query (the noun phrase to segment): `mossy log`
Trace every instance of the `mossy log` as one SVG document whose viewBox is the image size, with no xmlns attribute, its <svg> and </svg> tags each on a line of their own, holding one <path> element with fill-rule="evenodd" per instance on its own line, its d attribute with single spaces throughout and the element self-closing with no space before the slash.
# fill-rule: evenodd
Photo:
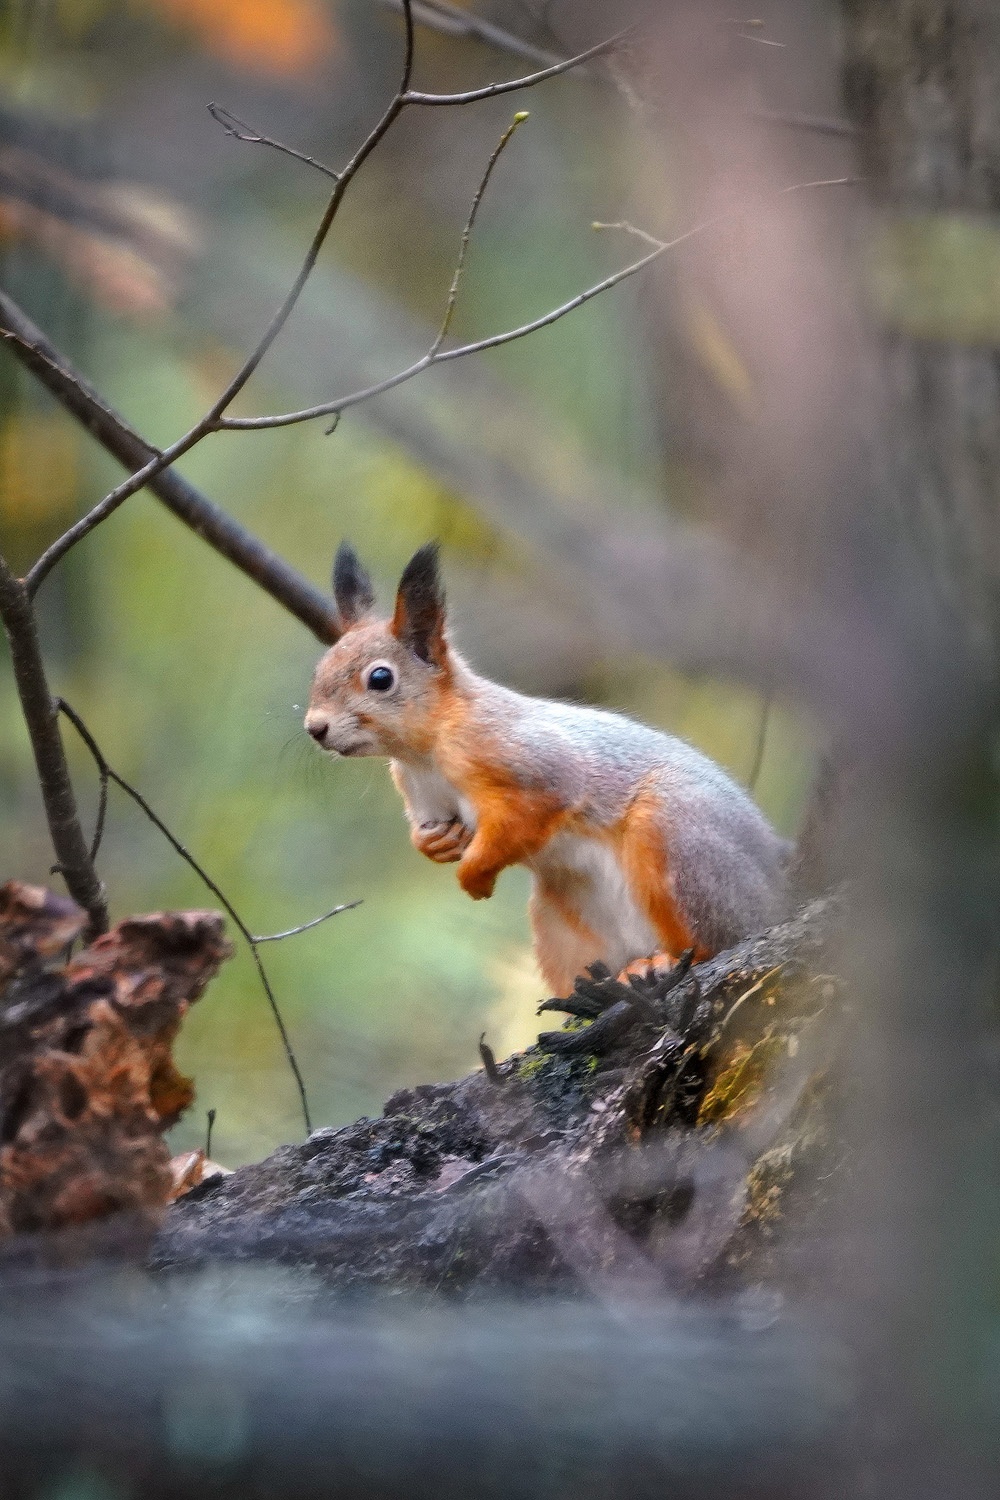
<svg viewBox="0 0 1000 1500">
<path fill-rule="evenodd" d="M 283 1146 L 265 1160 L 196 1188 L 170 1209 L 156 1244 L 154 1262 L 161 1267 L 195 1266 L 214 1260 L 268 1260 L 313 1268 L 335 1286 L 387 1290 L 571 1289 L 680 1290 L 765 1277 L 779 1252 L 807 1236 L 842 1160 L 835 1129 L 836 1059 L 843 1005 L 841 984 L 829 970 L 840 901 L 816 900 L 787 923 L 685 972 L 679 983 L 660 979 L 625 987 L 599 974 L 583 980 L 569 1008 L 595 1019 L 574 1019 L 526 1052 L 496 1063 L 486 1050 L 484 1069 L 456 1083 L 418 1086 L 395 1093 L 379 1118 L 314 1132 L 303 1144 Z"/>
</svg>

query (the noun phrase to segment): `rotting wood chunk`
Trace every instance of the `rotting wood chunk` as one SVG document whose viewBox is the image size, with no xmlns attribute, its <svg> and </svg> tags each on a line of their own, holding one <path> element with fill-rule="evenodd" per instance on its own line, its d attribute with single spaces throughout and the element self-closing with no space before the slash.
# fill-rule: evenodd
<svg viewBox="0 0 1000 1500">
<path fill-rule="evenodd" d="M 71 901 L 34 886 L 11 882 L 0 888 L 0 1236 L 77 1225 L 122 1209 L 152 1214 L 168 1202 L 172 1189 L 169 1152 L 161 1136 L 193 1101 L 193 1084 L 175 1069 L 170 1051 L 183 1017 L 232 952 L 220 914 L 209 911 L 159 913 L 126 919 L 67 962 L 68 947 L 84 928 L 86 917 Z"/>
</svg>

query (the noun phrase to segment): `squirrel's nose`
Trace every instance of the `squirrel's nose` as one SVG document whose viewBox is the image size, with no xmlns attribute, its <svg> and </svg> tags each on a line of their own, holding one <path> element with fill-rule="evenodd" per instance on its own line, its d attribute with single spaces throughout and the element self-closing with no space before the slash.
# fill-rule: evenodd
<svg viewBox="0 0 1000 1500">
<path fill-rule="evenodd" d="M 306 720 L 305 726 L 309 734 L 320 746 L 324 746 L 329 727 L 329 723 L 326 719 L 309 716 Z"/>
</svg>

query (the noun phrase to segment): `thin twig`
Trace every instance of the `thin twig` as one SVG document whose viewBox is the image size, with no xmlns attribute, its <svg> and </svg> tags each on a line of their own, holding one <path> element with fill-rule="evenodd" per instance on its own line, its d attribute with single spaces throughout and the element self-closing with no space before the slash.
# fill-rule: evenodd
<svg viewBox="0 0 1000 1500">
<path fill-rule="evenodd" d="M 429 351 L 431 359 L 437 354 L 449 331 L 456 305 L 468 249 L 480 206 L 491 177 L 500 157 L 518 128 L 529 117 L 526 111 L 515 115 L 511 123 L 501 136 L 488 161 L 472 201 L 461 239 L 459 253 L 441 325 Z"/>
<path fill-rule="evenodd" d="M 332 917 L 358 907 L 362 904 L 361 899 L 352 902 L 341 904 L 320 916 L 296 927 L 274 934 L 254 936 L 252 941 L 256 944 L 279 941 L 303 933 L 324 923 Z"/>
<path fill-rule="evenodd" d="M 236 140 L 244 143 L 264 145 L 316 169 L 335 182 L 339 182 L 341 174 L 321 161 L 286 144 L 260 133 L 225 107 L 211 101 L 207 106 L 209 113 L 223 128 L 227 134 Z"/>
<path fill-rule="evenodd" d="M 431 93 L 408 90 L 405 103 L 422 106 L 446 106 L 463 105 L 493 98 L 511 92 L 527 89 L 573 70 L 582 68 L 587 62 L 613 52 L 631 33 L 627 28 L 580 53 L 552 64 L 534 73 L 511 80 L 492 83 L 472 90 L 449 93 Z"/>
<path fill-rule="evenodd" d="M 572 312 L 642 271 L 669 251 L 721 224 L 731 222 L 750 211 L 746 208 L 722 212 L 696 225 L 669 241 L 661 241 L 624 223 L 620 226 L 640 235 L 654 246 L 649 253 L 608 276 L 550 311 L 518 327 L 449 349 L 432 348 L 411 365 L 367 387 L 336 399 L 291 412 L 255 417 L 221 419 L 216 426 L 222 431 L 253 431 L 286 426 L 345 411 L 405 383 L 433 366 L 506 345 L 554 324 Z M 778 190 L 778 197 L 803 190 L 859 184 L 863 179 L 852 176 L 796 183 Z"/>
<path fill-rule="evenodd" d="M 596 231 L 621 231 L 629 234 L 657 248 L 663 247 L 664 242 L 656 237 L 626 220 L 613 221 L 615 222 L 594 221 L 590 227 Z"/>
<path fill-rule="evenodd" d="M 168 469 L 150 479 L 149 488 L 179 519 L 310 629 L 319 641 L 329 645 L 336 637 L 336 623 L 332 600 L 226 512 L 212 502 L 176 470 Z M 12 298 L 0 291 L 0 334 L 7 348 L 88 431 L 112 455 L 133 472 L 155 452 L 115 409 L 109 406 L 59 349 L 55 347 Z"/>
<path fill-rule="evenodd" d="M 91 862 L 95 862 L 102 842 L 106 819 L 108 799 L 108 789 L 109 777 L 106 767 L 99 767 L 99 788 L 98 805 L 94 832 L 90 852 Z"/>
<path fill-rule="evenodd" d="M 305 1084 L 273 990 L 256 946 L 263 940 L 255 937 L 225 894 L 197 860 L 172 832 L 137 789 L 110 766 L 91 732 L 77 712 L 61 697 L 54 700 L 54 707 L 71 722 L 94 760 L 101 774 L 116 785 L 130 797 L 218 900 L 232 920 L 247 944 L 275 1021 L 286 1057 L 296 1084 L 307 1134 L 311 1132 L 311 1120 Z"/>
</svg>

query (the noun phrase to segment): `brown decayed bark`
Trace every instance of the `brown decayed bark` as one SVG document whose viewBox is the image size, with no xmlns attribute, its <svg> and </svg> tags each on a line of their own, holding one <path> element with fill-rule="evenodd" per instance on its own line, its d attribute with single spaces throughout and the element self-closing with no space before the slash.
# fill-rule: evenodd
<svg viewBox="0 0 1000 1500">
<path fill-rule="evenodd" d="M 66 959 L 67 947 L 83 930 L 86 916 L 71 902 L 36 887 L 10 882 L 0 889 L 0 1232 L 56 1230 L 122 1209 L 150 1215 L 165 1204 L 171 1193 L 169 1154 L 161 1135 L 193 1101 L 193 1084 L 174 1067 L 170 1051 L 183 1017 L 232 950 L 224 935 L 222 918 L 215 912 L 158 913 L 124 920 L 74 957 Z"/>
</svg>

